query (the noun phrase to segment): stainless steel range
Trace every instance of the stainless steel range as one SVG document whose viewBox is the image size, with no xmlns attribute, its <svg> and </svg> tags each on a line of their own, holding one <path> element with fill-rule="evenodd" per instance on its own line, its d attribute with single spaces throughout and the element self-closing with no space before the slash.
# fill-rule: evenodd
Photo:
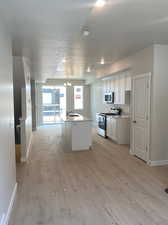
<svg viewBox="0 0 168 225">
<path fill-rule="evenodd" d="M 100 113 L 99 112 L 97 121 L 98 123 L 98 134 L 106 138 L 107 138 L 107 116 L 112 116 L 110 115 L 117 116 L 121 114 L 121 108 L 112 108 L 110 113 Z"/>
</svg>

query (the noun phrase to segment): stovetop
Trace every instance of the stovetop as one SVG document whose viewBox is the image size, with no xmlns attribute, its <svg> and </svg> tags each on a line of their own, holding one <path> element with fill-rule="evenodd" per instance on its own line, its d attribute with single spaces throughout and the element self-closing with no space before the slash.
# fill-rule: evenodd
<svg viewBox="0 0 168 225">
<path fill-rule="evenodd" d="M 118 116 L 118 114 L 112 113 L 100 113 L 99 115 L 109 116 L 107 115 L 111 116 L 109 115 L 113 115 L 116 116 L 114 115 Z"/>
</svg>

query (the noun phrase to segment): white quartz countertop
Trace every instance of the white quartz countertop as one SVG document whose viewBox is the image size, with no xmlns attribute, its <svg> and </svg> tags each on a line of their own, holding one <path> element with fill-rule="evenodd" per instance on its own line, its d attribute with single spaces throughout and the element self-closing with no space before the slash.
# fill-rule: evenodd
<svg viewBox="0 0 168 225">
<path fill-rule="evenodd" d="M 107 115 L 107 117 L 110 117 L 118 119 L 129 119 L 130 117 L 130 115 L 123 115 L 117 116 L 111 115 Z"/>
<path fill-rule="evenodd" d="M 79 116 L 72 117 L 70 116 L 66 116 L 62 118 L 62 121 L 65 122 L 81 122 L 92 121 L 92 120 L 79 114 Z"/>
</svg>

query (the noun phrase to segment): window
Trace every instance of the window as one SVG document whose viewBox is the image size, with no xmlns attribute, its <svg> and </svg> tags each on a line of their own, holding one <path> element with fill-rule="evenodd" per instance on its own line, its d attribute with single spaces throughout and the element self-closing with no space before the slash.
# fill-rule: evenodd
<svg viewBox="0 0 168 225">
<path fill-rule="evenodd" d="M 66 89 L 65 87 L 57 86 L 43 86 L 42 89 L 42 107 L 40 108 L 42 113 L 43 120 L 43 124 L 49 124 L 56 123 L 61 121 L 61 117 L 64 117 L 66 114 Z"/>
<path fill-rule="evenodd" d="M 75 110 L 79 110 L 83 109 L 83 86 L 74 86 L 74 108 Z"/>
<path fill-rule="evenodd" d="M 50 93 L 43 93 L 43 104 L 51 104 L 52 102 L 52 94 Z"/>
</svg>

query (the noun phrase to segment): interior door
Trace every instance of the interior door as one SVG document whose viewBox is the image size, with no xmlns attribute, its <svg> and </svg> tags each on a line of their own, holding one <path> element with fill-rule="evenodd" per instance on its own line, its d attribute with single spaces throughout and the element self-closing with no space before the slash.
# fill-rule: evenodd
<svg viewBox="0 0 168 225">
<path fill-rule="evenodd" d="M 133 110 L 132 117 L 132 148 L 134 154 L 138 157 L 146 161 L 148 160 L 149 146 L 149 129 L 150 103 L 150 74 L 143 74 L 145 75 L 140 75 L 133 78 L 133 102 L 132 106 Z"/>
</svg>

